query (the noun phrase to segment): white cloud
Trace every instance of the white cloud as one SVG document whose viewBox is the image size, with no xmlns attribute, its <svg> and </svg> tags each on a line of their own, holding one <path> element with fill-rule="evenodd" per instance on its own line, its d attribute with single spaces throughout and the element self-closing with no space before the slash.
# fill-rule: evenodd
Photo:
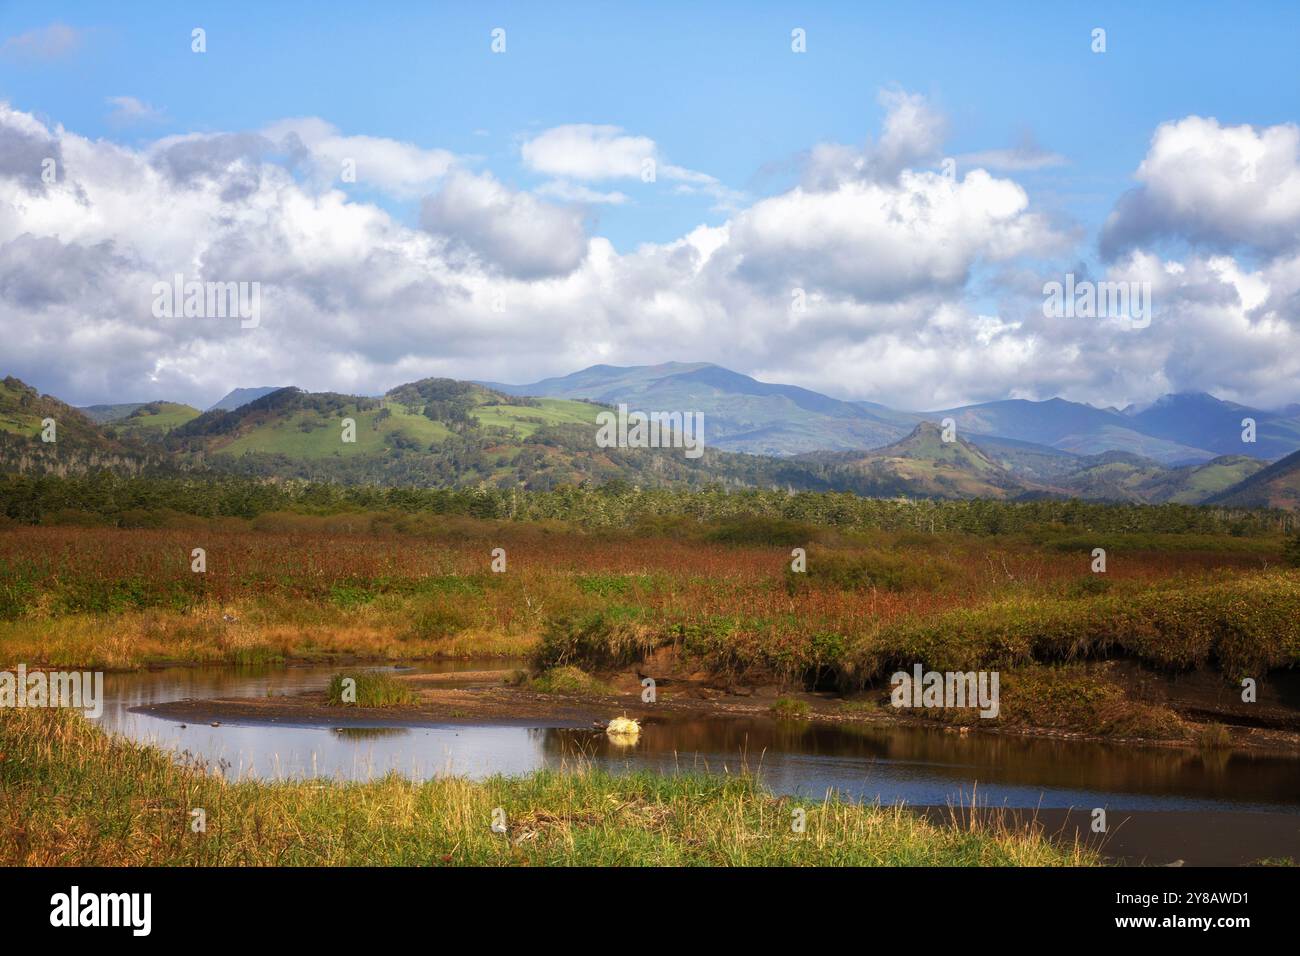
<svg viewBox="0 0 1300 956">
<path fill-rule="evenodd" d="M 1213 249 L 1243 248 L 1270 255 L 1300 248 L 1300 127 L 1291 123 L 1262 128 L 1247 126 L 1222 126 L 1216 119 L 1193 116 L 1160 125 L 1136 174 L 1141 185 L 1124 195 L 1106 222 L 1101 241 L 1103 253 L 1109 257 L 1139 245 L 1166 237 Z"/>
<path fill-rule="evenodd" d="M 583 185 L 563 180 L 553 180 L 544 183 L 535 190 L 536 194 L 548 196 L 561 201 L 589 204 L 599 204 L 620 205 L 627 202 L 628 198 L 624 193 L 617 191 L 602 192 Z"/>
<path fill-rule="evenodd" d="M 1015 394 L 1120 403 L 1152 399 L 1163 391 L 1202 387 L 1252 403 L 1292 402 L 1300 367 L 1300 252 L 1285 253 L 1256 266 L 1215 253 L 1169 258 L 1142 251 L 1115 260 L 1106 276 L 1152 282 L 1155 312 L 1149 329 L 1125 331 L 1118 323 L 1044 318 L 1041 258 L 1061 254 L 1061 242 L 1016 181 L 976 169 L 957 179 L 905 169 L 892 176 L 853 175 L 759 200 L 717 226 L 699 226 L 678 239 L 620 253 L 604 238 L 585 235 L 581 208 L 554 205 L 485 174 L 433 163 L 428 150 L 386 168 L 389 189 L 437 178 L 417 227 L 302 170 L 333 152 L 311 146 L 342 135 L 318 126 L 294 153 L 282 129 L 166 137 L 140 150 L 85 138 L 0 104 L 0 335 L 6 343 L 4 371 L 75 402 L 157 398 L 208 402 L 234 386 L 275 382 L 372 394 L 427 374 L 524 382 L 597 363 L 638 364 L 677 359 L 703 360 L 837 394 L 924 409 Z M 179 272 L 188 278 L 262 283 L 262 321 L 256 330 L 217 320 L 157 319 L 151 314 L 152 285 Z M 58 156 L 67 176 L 47 185 L 38 177 L 42 156 Z M 807 310 L 791 309 L 794 285 L 806 289 Z"/>
<path fill-rule="evenodd" d="M 916 164 L 934 158 L 941 148 L 947 123 L 941 114 L 934 110 L 923 96 L 899 90 L 885 90 L 879 95 L 880 102 L 887 110 L 883 133 L 875 150 L 875 162 L 880 171 L 887 175 L 893 175 Z"/>
<path fill-rule="evenodd" d="M 744 200 L 744 194 L 728 188 L 711 175 L 668 162 L 659 146 L 651 138 L 627 134 L 621 127 L 608 125 L 570 124 L 551 128 L 524 141 L 520 148 L 524 164 L 536 172 L 566 180 L 600 181 L 615 180 L 666 181 L 674 184 L 674 193 L 706 195 L 714 201 L 714 208 L 731 211 Z"/>
<path fill-rule="evenodd" d="M 627 135 L 620 127 L 606 125 L 573 124 L 551 128 L 521 144 L 521 154 L 525 164 L 536 171 L 547 175 L 584 180 L 639 178 L 646 163 L 658 163 L 660 158 L 655 142 L 648 137 Z"/>
<path fill-rule="evenodd" d="M 550 205 L 529 194 L 507 188 L 488 173 L 479 174 L 457 171 L 449 176 L 440 192 L 423 200 L 421 222 L 425 229 L 446 239 L 452 251 L 463 250 L 487 265 L 523 279 L 565 274 L 577 267 L 587 250 L 581 215 L 572 209 Z"/>
<path fill-rule="evenodd" d="M 868 181 L 889 182 L 905 170 L 938 158 L 947 122 L 921 95 L 894 89 L 881 90 L 877 100 L 886 111 L 881 138 L 862 149 L 834 143 L 819 144 L 810 150 L 805 166 L 803 184 L 807 190 L 832 190 L 849 181 Z"/>
<path fill-rule="evenodd" d="M 314 116 L 275 122 L 263 131 L 267 137 L 290 148 L 302 144 L 316 173 L 324 183 L 341 183 L 345 166 L 355 175 L 357 184 L 369 185 L 399 197 L 413 198 L 428 192 L 455 164 L 455 155 L 443 149 L 427 149 L 392 139 L 359 135 L 343 135 L 332 125 Z"/>
<path fill-rule="evenodd" d="M 109 121 L 115 125 L 128 125 L 138 123 L 156 122 L 164 117 L 162 111 L 134 97 L 128 96 L 113 96 L 106 98 L 106 103 L 113 107 L 108 117 Z"/>
<path fill-rule="evenodd" d="M 973 266 L 982 259 L 1001 260 L 1033 250 L 1043 250 L 1061 242 L 1040 216 L 1028 211 L 1028 197 L 1018 185 L 977 170 L 959 180 L 928 172 L 903 172 L 895 184 L 847 179 L 832 190 L 808 191 L 802 188 L 759 202 L 735 218 L 733 238 L 740 269 L 755 284 L 811 286 L 865 300 L 878 301 L 963 286 Z"/>
</svg>

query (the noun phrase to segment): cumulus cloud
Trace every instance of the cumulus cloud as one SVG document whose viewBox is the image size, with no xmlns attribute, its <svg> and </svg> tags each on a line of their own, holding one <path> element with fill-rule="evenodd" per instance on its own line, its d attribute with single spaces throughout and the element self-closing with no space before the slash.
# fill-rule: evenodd
<svg viewBox="0 0 1300 956">
<path fill-rule="evenodd" d="M 849 181 L 889 182 L 905 170 L 938 159 L 946 128 L 946 120 L 922 95 L 895 89 L 885 89 L 877 99 L 886 112 L 880 139 L 861 148 L 832 143 L 819 144 L 810 150 L 804 169 L 803 186 L 810 190 L 832 190 Z"/>
<path fill-rule="evenodd" d="M 0 333 L 6 344 L 4 370 L 74 402 L 170 398 L 206 404 L 233 387 L 270 381 L 369 394 L 427 375 L 525 382 L 601 362 L 630 365 L 680 359 L 713 361 L 766 378 L 906 407 L 935 409 L 974 399 L 1058 396 L 1108 403 L 1148 400 L 1169 389 L 1204 388 L 1250 403 L 1289 402 L 1300 367 L 1300 253 L 1292 250 L 1251 266 L 1211 249 L 1171 258 L 1140 249 L 1114 258 L 1104 277 L 1152 282 L 1155 311 L 1149 328 L 1127 331 L 1120 322 L 1042 316 L 1043 259 L 1069 264 L 1078 252 L 1046 222 L 1015 179 L 976 169 L 954 179 L 922 169 L 889 170 L 900 156 L 924 157 L 934 150 L 923 109 L 908 105 L 881 163 L 872 149 L 863 168 L 812 187 L 806 184 L 744 206 L 725 221 L 620 254 L 606 238 L 586 235 L 581 207 L 557 205 L 424 148 L 387 167 L 389 190 L 434 181 L 414 220 L 353 196 L 316 170 L 337 160 L 334 128 L 295 120 L 261 130 L 166 137 L 139 149 L 86 138 L 0 104 Z M 251 330 L 221 319 L 157 318 L 151 312 L 153 286 L 180 273 L 188 280 L 261 282 L 261 323 Z M 42 156 L 55 155 L 66 174 L 46 184 L 38 176 Z M 553 183 L 619 183 L 616 175 L 575 181 L 557 172 Z M 804 291 L 801 309 L 792 307 L 793 288 Z"/>
<path fill-rule="evenodd" d="M 921 95 L 898 90 L 885 90 L 880 95 L 880 101 L 887 111 L 883 133 L 874 151 L 873 160 L 878 172 L 884 175 L 895 175 L 908 167 L 935 157 L 942 146 L 947 121 Z"/>
<path fill-rule="evenodd" d="M 275 155 L 280 147 L 262 134 L 242 133 L 190 134 L 162 138 L 150 150 L 152 165 L 176 185 L 193 189 L 216 184 L 223 202 L 236 202 L 250 197 L 259 190 L 263 176 L 272 170 L 263 161 Z"/>
<path fill-rule="evenodd" d="M 586 252 L 586 239 L 581 214 L 572 209 L 550 205 L 525 192 L 512 190 L 487 173 L 480 174 L 458 171 L 449 176 L 440 192 L 423 200 L 420 223 L 429 232 L 444 238 L 451 249 L 465 252 L 491 267 L 520 278 L 534 278 L 566 274 L 578 266 Z"/>
<path fill-rule="evenodd" d="M 744 199 L 743 194 L 727 187 L 711 175 L 668 162 L 659 146 L 649 137 L 629 134 L 617 125 L 569 124 L 548 129 L 524 141 L 520 148 L 522 160 L 529 169 L 558 179 L 547 185 L 548 192 L 559 197 L 561 192 L 585 197 L 578 202 L 622 202 L 622 193 L 600 193 L 575 185 L 571 181 L 639 180 L 645 182 L 669 181 L 677 193 L 707 195 L 715 201 L 715 208 L 732 209 Z"/>
<path fill-rule="evenodd" d="M 658 147 L 649 137 L 628 135 L 618 126 L 583 124 L 571 124 L 549 129 L 521 144 L 521 155 L 526 165 L 546 175 L 585 180 L 639 178 L 646 163 L 658 163 Z"/>
<path fill-rule="evenodd" d="M 960 180 L 928 172 L 904 172 L 894 184 L 848 179 L 833 189 L 807 190 L 801 188 L 761 201 L 737 216 L 733 228 L 734 248 L 741 260 L 739 268 L 754 283 L 808 284 L 865 300 L 878 301 L 963 286 L 974 264 L 982 259 L 999 260 L 1060 242 L 1042 218 L 1028 211 L 1028 196 L 1018 185 L 977 170 Z"/>
<path fill-rule="evenodd" d="M 61 178 L 64 171 L 62 148 L 58 138 L 42 124 L 29 115 L 13 109 L 0 101 L 0 177 L 5 177 L 21 185 L 26 191 L 45 191 L 48 168 L 56 178 Z"/>
<path fill-rule="evenodd" d="M 431 190 L 453 166 L 457 158 L 450 151 L 434 148 L 428 149 L 389 138 L 342 134 L 336 127 L 318 118 L 308 117 L 281 121 L 262 130 L 264 135 L 310 162 L 314 173 L 323 183 L 354 182 L 371 186 L 399 197 L 415 198 Z"/>
<path fill-rule="evenodd" d="M 1135 176 L 1141 184 L 1124 195 L 1106 221 L 1100 240 L 1102 255 L 1108 259 L 1152 241 L 1170 238 L 1214 250 L 1243 249 L 1270 256 L 1300 248 L 1300 127 L 1292 123 L 1269 127 L 1223 126 L 1216 119 L 1193 116 L 1160 125 Z"/>
</svg>

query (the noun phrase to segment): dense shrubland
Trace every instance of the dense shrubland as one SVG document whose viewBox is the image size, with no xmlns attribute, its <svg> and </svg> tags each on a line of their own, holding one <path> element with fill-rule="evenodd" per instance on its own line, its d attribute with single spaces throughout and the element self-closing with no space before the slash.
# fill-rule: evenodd
<svg viewBox="0 0 1300 956">
<path fill-rule="evenodd" d="M 985 500 L 949 501 L 862 498 L 850 493 L 731 489 L 716 484 L 694 489 L 641 489 L 621 481 L 529 492 L 516 489 L 353 486 L 301 481 L 256 481 L 245 478 L 127 478 L 101 473 L 87 477 L 11 476 L 0 477 L 0 514 L 18 523 L 80 523 L 163 528 L 184 521 L 184 516 L 252 518 L 275 511 L 317 516 L 346 515 L 399 528 L 406 522 L 417 531 L 424 516 L 453 516 L 520 521 L 565 521 L 587 528 L 625 528 L 649 535 L 692 535 L 706 522 L 708 539 L 719 544 L 800 544 L 822 530 L 948 532 L 995 535 L 1028 532 L 1055 537 L 1068 530 L 1128 535 L 1161 534 L 1252 536 L 1293 528 L 1294 516 L 1286 512 L 1175 505 L 1116 505 L 1067 500 L 1008 502 Z"/>
<path fill-rule="evenodd" d="M 120 480 L 8 478 L 0 492 L 0 662 L 135 668 L 163 663 L 355 659 L 407 660 L 435 656 L 531 658 L 534 690 L 569 692 L 606 686 L 601 680 L 655 656 L 660 665 L 731 682 L 878 694 L 892 672 L 918 664 L 939 671 L 997 670 L 1006 674 L 1004 721 L 1052 726 L 1080 721 L 1098 732 L 1184 739 L 1192 732 L 1168 710 L 1132 701 L 1104 677 L 1071 669 L 1117 658 L 1166 674 L 1209 668 L 1233 682 L 1300 665 L 1300 574 L 1287 563 L 1296 546 L 1274 513 L 1167 506 L 1106 506 L 1050 501 L 1023 503 L 882 501 L 835 494 L 569 488 L 544 493 L 391 489 L 235 481 Z M 1093 548 L 1107 551 L 1107 572 L 1091 573 Z M 490 568 L 497 547 L 509 555 L 505 574 Z M 192 570 L 193 549 L 205 550 L 206 571 Z M 806 571 L 791 568 L 794 549 L 804 550 Z"/>
</svg>

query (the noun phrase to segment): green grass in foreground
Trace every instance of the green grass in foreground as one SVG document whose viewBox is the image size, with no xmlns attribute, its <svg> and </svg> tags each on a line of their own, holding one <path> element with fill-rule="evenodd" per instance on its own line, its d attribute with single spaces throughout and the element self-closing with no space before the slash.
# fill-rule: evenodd
<svg viewBox="0 0 1300 956">
<path fill-rule="evenodd" d="M 106 736 L 78 715 L 59 711 L 12 710 L 0 715 L 0 865 L 1084 865 L 1098 862 L 1094 854 L 1054 846 L 1040 836 L 988 826 L 940 827 L 900 809 L 857 805 L 833 800 L 820 803 L 773 798 L 746 777 L 546 772 L 476 783 L 456 778 L 414 783 L 392 776 L 367 784 L 234 782 L 174 763 L 168 753 Z M 492 832 L 493 809 L 505 810 L 508 834 Z M 192 832 L 193 808 L 206 810 L 206 833 Z M 793 809 L 806 811 L 806 833 L 791 832 Z"/>
</svg>

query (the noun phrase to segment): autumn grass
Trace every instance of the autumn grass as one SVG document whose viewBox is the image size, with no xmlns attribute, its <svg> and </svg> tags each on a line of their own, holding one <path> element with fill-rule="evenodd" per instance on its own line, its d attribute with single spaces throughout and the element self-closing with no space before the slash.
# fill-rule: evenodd
<svg viewBox="0 0 1300 956">
<path fill-rule="evenodd" d="M 920 619 L 901 619 L 881 629 L 872 641 L 855 646 L 846 665 L 870 674 L 895 661 L 920 661 L 939 671 L 1018 666 L 1038 660 L 1077 660 L 1117 652 L 1158 667 L 1177 670 L 1206 665 L 1217 668 L 1231 679 L 1300 664 L 1300 573 L 1279 570 L 1236 575 L 1227 580 L 1161 583 L 1137 593 L 1072 598 L 1040 597 L 1001 601 Z"/>
<path fill-rule="evenodd" d="M 1000 674 L 999 709 L 996 719 L 982 717 L 979 710 L 967 707 L 928 707 L 908 710 L 908 715 L 936 722 L 973 728 L 985 726 L 1081 731 L 1100 737 L 1200 743 L 1199 731 L 1167 706 L 1135 699 L 1119 684 L 1078 664 L 1044 665 L 1034 663 Z M 873 701 L 877 707 L 888 707 L 888 701 Z"/>
<path fill-rule="evenodd" d="M 777 719 L 788 720 L 794 720 L 807 719 L 809 712 L 809 705 L 805 702 L 792 697 L 783 696 L 774 701 L 770 709 L 771 715 Z"/>
<path fill-rule="evenodd" d="M 158 866 L 465 865 L 572 865 L 577 866 L 764 865 L 1045 866 L 1097 864 L 1097 855 L 1077 846 L 1056 846 L 1037 831 L 1017 828 L 999 819 L 962 826 L 940 826 L 902 809 L 859 805 L 831 798 L 821 802 L 772 797 L 748 777 L 553 772 L 475 782 L 453 777 L 415 784 L 392 775 L 372 782 L 349 784 L 324 780 L 295 783 L 226 782 L 219 776 L 175 763 L 162 751 L 104 735 L 79 715 L 61 711 L 7 711 L 0 718 L 0 865 Z M 503 810 L 507 833 L 492 831 L 495 809 Z M 204 810 L 206 832 L 195 832 L 193 809 Z M 792 828 L 796 808 L 806 813 L 805 833 Z"/>
<path fill-rule="evenodd" d="M 1008 668 L 1121 654 L 1169 671 L 1209 665 L 1231 678 L 1300 663 L 1300 574 L 1283 564 L 1281 536 L 1113 534 L 1107 573 L 1090 574 L 1092 536 L 1044 532 L 1007 536 L 830 530 L 788 521 L 731 520 L 696 527 L 680 538 L 669 528 L 646 534 L 584 531 L 564 525 L 425 520 L 419 533 L 377 533 L 375 522 L 341 514 L 303 524 L 305 517 L 266 514 L 243 530 L 16 527 L 0 531 L 0 665 L 136 668 L 175 663 L 272 663 L 288 661 L 416 660 L 437 657 L 532 657 L 535 671 L 568 666 L 595 673 L 629 666 L 664 648 L 702 670 L 797 686 L 854 690 L 877 683 L 899 666 L 952 670 Z M 789 542 L 809 536 L 806 572 L 792 571 Z M 506 574 L 490 571 L 491 551 L 499 545 L 509 554 Z M 206 547 L 207 571 L 191 571 L 191 550 Z"/>
<path fill-rule="evenodd" d="M 353 671 L 333 675 L 327 687 L 327 703 L 332 706 L 388 707 L 411 705 L 419 700 L 418 693 L 390 675 L 374 671 Z"/>
<path fill-rule="evenodd" d="M 22 662 L 49 666 L 126 670 L 173 664 L 275 664 L 287 662 L 374 661 L 410 661 L 437 658 L 519 658 L 532 651 L 536 635 L 476 627 L 430 639 L 406 636 L 411 620 L 397 611 L 382 615 L 366 612 L 321 615 L 319 624 L 301 610 L 284 617 L 262 604 L 241 602 L 222 606 L 201 607 L 183 615 L 156 610 L 107 615 L 82 614 L 50 619 L 28 618 L 0 623 L 0 666 Z"/>
<path fill-rule="evenodd" d="M 614 689 L 605 682 L 576 667 L 566 666 L 547 669 L 526 682 L 529 689 L 542 693 L 578 696 L 589 696 L 610 695 L 615 693 Z"/>
</svg>

